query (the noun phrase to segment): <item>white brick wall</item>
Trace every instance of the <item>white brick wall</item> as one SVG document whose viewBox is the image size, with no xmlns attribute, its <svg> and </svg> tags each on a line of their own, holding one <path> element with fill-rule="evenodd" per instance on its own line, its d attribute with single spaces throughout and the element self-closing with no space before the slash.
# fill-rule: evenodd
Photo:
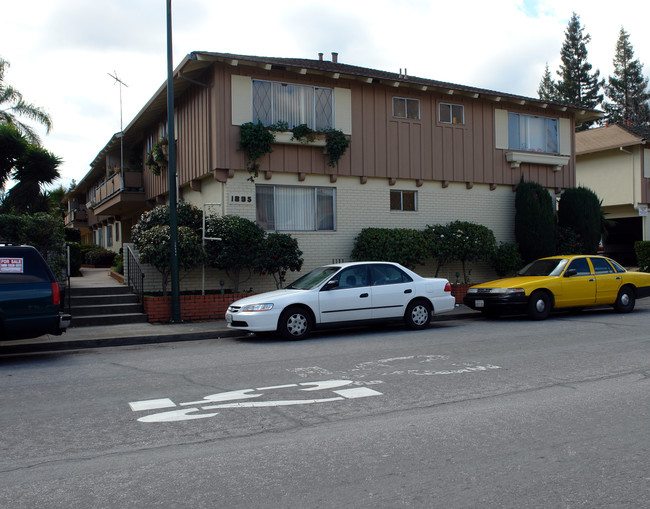
<svg viewBox="0 0 650 509">
<path fill-rule="evenodd" d="M 420 188 L 411 180 L 399 180 L 392 187 L 386 178 L 370 178 L 362 185 L 358 177 L 339 177 L 336 183 L 331 183 L 328 176 L 309 175 L 300 183 L 296 174 L 275 174 L 267 181 L 262 173 L 255 181 L 260 184 L 336 187 L 337 227 L 336 232 L 288 232 L 297 240 L 305 261 L 301 273 L 337 260 L 351 261 L 350 255 L 356 236 L 366 227 L 424 229 L 426 225 L 443 224 L 456 220 L 469 221 L 484 225 L 493 230 L 498 242 L 514 242 L 515 194 L 510 186 L 500 186 L 491 192 L 488 185 L 476 184 L 471 190 L 461 183 L 451 183 L 445 188 L 438 182 L 426 182 Z M 201 193 L 184 190 L 182 197 L 200 207 L 204 202 L 224 202 L 224 213 L 255 220 L 255 183 L 248 181 L 249 172 L 239 171 L 224 185 L 210 179 L 203 180 Z M 390 212 L 389 195 L 391 189 L 418 191 L 418 212 Z M 257 292 L 275 289 L 272 277 L 254 275 L 240 284 L 240 290 L 250 289 Z M 205 289 L 220 289 L 219 281 L 224 279 L 226 288 L 232 288 L 232 283 L 224 271 L 205 268 Z M 180 291 L 202 289 L 203 273 L 200 268 L 185 274 L 181 274 Z M 469 264 L 471 281 L 478 282 L 495 278 L 494 272 L 486 264 Z M 145 279 L 147 291 L 160 291 L 160 275 L 154 268 L 149 268 Z M 442 267 L 439 276 L 457 282 L 456 272 L 462 272 L 460 263 Z M 426 276 L 435 275 L 436 263 L 430 260 L 425 266 L 417 267 L 416 271 Z M 286 277 L 289 282 L 299 276 L 291 273 Z"/>
</svg>

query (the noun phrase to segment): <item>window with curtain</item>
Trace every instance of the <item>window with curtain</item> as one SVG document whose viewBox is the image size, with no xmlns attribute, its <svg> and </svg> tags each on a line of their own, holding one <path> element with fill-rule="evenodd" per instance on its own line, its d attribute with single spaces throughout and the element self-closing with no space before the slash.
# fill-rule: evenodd
<svg viewBox="0 0 650 509">
<path fill-rule="evenodd" d="M 439 103 L 439 122 L 445 124 L 457 124 L 462 125 L 465 123 L 464 118 L 464 106 L 460 105 L 444 103 Z"/>
<path fill-rule="evenodd" d="M 558 118 L 543 117 L 514 113 L 508 113 L 508 144 L 510 149 L 517 150 L 539 152 L 555 154 L 559 153 L 558 124 Z"/>
<path fill-rule="evenodd" d="M 256 185 L 256 217 L 258 225 L 267 231 L 332 231 L 336 229 L 335 217 L 336 213 L 335 202 L 336 197 L 335 188 L 261 185 Z"/>
<path fill-rule="evenodd" d="M 393 97 L 393 117 L 398 118 L 418 120 L 420 119 L 420 101 L 416 99 Z"/>
<path fill-rule="evenodd" d="M 290 129 L 302 123 L 308 125 L 311 129 L 320 131 L 333 128 L 333 89 L 259 80 L 253 80 L 253 121 L 260 121 L 266 126 L 281 122 L 287 123 Z"/>
</svg>

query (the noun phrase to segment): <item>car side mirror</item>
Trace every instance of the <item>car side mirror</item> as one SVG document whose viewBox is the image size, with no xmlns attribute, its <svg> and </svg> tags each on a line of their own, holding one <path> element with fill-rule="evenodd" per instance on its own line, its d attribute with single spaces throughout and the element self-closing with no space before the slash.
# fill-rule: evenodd
<svg viewBox="0 0 650 509">
<path fill-rule="evenodd" d="M 577 275 L 577 269 L 572 269 L 569 269 L 565 272 L 564 277 L 571 277 Z"/>
<path fill-rule="evenodd" d="M 327 291 L 331 290 L 338 287 L 339 285 L 339 281 L 335 279 L 331 279 L 323 286 L 322 290 Z"/>
</svg>

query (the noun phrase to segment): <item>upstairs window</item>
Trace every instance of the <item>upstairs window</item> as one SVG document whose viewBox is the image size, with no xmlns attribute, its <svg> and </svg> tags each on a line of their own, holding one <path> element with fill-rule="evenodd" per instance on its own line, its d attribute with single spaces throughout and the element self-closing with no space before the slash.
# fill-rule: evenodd
<svg viewBox="0 0 650 509">
<path fill-rule="evenodd" d="M 420 101 L 416 99 L 393 97 L 393 117 L 398 118 L 420 120 Z"/>
<path fill-rule="evenodd" d="M 333 231 L 336 227 L 335 219 L 336 213 L 336 197 L 335 188 L 260 185 L 256 187 L 256 221 L 266 231 Z"/>
<path fill-rule="evenodd" d="M 417 191 L 410 191 L 390 190 L 390 210 L 395 211 L 417 211 Z"/>
<path fill-rule="evenodd" d="M 509 149 L 515 150 L 559 154 L 558 126 L 558 118 L 553 118 L 536 116 L 514 113 L 508 113 L 508 143 Z"/>
<path fill-rule="evenodd" d="M 320 131 L 333 128 L 333 89 L 268 81 L 252 80 L 252 99 L 253 121 L 260 121 L 266 126 L 282 122 L 288 124 L 289 129 L 301 124 L 307 124 L 311 129 Z"/>
<path fill-rule="evenodd" d="M 439 103 L 439 122 L 443 124 L 454 124 L 463 125 L 465 124 L 464 113 L 464 106 L 460 105 L 444 103 Z"/>
</svg>

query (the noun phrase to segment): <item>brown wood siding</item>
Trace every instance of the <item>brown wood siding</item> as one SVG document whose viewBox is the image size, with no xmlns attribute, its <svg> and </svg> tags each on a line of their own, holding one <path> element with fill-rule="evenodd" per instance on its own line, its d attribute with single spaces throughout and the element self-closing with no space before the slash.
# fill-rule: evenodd
<svg viewBox="0 0 650 509">
<path fill-rule="evenodd" d="M 322 147 L 274 144 L 272 153 L 259 160 L 261 171 L 390 178 L 512 185 L 516 185 L 522 177 L 550 188 L 566 188 L 575 184 L 575 157 L 570 158 L 568 166 L 555 173 L 551 166 L 523 164 L 514 170 L 505 159 L 505 150 L 495 149 L 495 107 L 530 114 L 572 118 L 567 115 L 541 109 L 522 107 L 495 101 L 347 80 L 338 80 L 324 76 L 304 75 L 285 71 L 254 69 L 216 64 L 206 79 L 212 83 L 209 89 L 193 86 L 177 100 L 178 130 L 178 164 L 181 186 L 216 169 L 244 169 L 246 164 L 243 152 L 239 151 L 239 126 L 232 126 L 231 87 L 231 74 L 242 74 L 253 78 L 330 87 L 351 88 L 352 142 L 336 168 L 329 167 Z M 392 101 L 395 96 L 420 100 L 421 120 L 396 119 L 392 115 Z M 437 119 L 439 102 L 464 105 L 465 125 L 440 124 Z M 167 173 L 165 169 L 162 178 L 151 178 L 150 172 L 145 172 L 147 198 L 167 193 Z"/>
</svg>

